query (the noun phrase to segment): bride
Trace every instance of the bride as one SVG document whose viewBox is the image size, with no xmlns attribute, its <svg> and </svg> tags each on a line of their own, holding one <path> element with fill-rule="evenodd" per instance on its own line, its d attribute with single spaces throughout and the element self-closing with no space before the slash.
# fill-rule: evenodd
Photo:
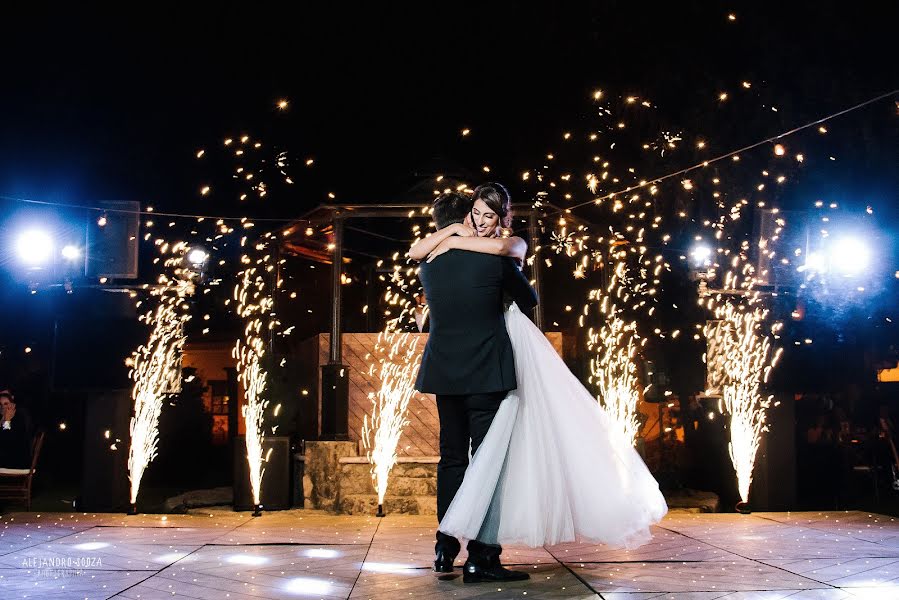
<svg viewBox="0 0 899 600">
<path fill-rule="evenodd" d="M 585 541 L 632 548 L 650 540 L 649 528 L 666 514 L 667 506 L 657 484 L 633 446 L 618 433 L 605 410 L 569 370 L 545 336 L 513 303 L 505 313 L 507 330 L 513 347 L 518 385 L 501 404 L 483 442 L 471 460 L 462 483 L 439 526 L 440 531 L 458 538 L 475 539 L 486 544 L 517 544 L 535 547 L 573 541 Z M 431 259 L 448 250 L 456 249 L 515 257 L 521 265 L 528 247 L 522 238 L 501 236 L 511 223 L 511 206 L 508 192 L 501 184 L 489 183 L 474 189 L 471 212 L 463 224 L 453 225 L 417 242 L 408 253 L 415 260 Z"/>
</svg>

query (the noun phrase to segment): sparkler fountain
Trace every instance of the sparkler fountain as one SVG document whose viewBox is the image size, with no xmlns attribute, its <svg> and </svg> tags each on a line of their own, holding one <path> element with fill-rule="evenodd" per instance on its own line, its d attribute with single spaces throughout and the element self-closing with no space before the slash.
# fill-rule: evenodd
<svg viewBox="0 0 899 600">
<path fill-rule="evenodd" d="M 404 428 L 409 422 L 405 417 L 407 407 L 415 391 L 414 386 L 418 368 L 416 348 L 418 339 L 408 334 L 388 329 L 379 334 L 376 350 L 387 350 L 387 357 L 380 359 L 380 387 L 377 392 L 370 394 L 373 406 L 371 416 L 365 415 L 362 430 L 363 444 L 370 462 L 372 477 L 378 496 L 378 517 L 384 517 L 383 505 L 390 473 L 397 460 L 396 449 Z"/>
<path fill-rule="evenodd" d="M 243 255 L 241 260 L 244 267 L 234 291 L 234 299 L 237 304 L 236 313 L 244 322 L 243 336 L 236 341 L 232 354 L 237 361 L 238 380 L 245 389 L 246 404 L 241 408 L 246 428 L 246 447 L 250 483 L 254 506 L 253 517 L 261 516 L 261 485 L 268 456 L 263 456 L 264 428 L 264 412 L 269 403 L 264 397 L 267 381 L 267 371 L 263 363 L 267 334 L 277 324 L 272 313 L 273 299 L 266 282 L 269 273 L 275 269 L 267 242 L 260 241 L 252 246 L 262 257 L 253 260 L 248 253 Z M 241 242 L 246 243 L 246 237 Z"/>
<path fill-rule="evenodd" d="M 413 304 L 408 297 L 410 292 L 417 291 L 416 281 L 417 268 L 408 264 L 404 267 L 398 263 L 399 252 L 392 256 L 394 263 L 385 297 L 388 306 L 399 307 L 399 314 L 387 321 L 384 330 L 380 332 L 374 350 L 387 356 L 378 359 L 380 387 L 377 392 L 369 395 L 372 402 L 372 413 L 363 417 L 362 440 L 371 468 L 372 479 L 378 496 L 378 517 L 385 516 L 383 505 L 389 481 L 389 475 L 397 460 L 396 449 L 404 428 L 409 422 L 405 417 L 408 405 L 415 393 L 415 381 L 419 365 L 417 358 L 417 339 L 407 332 L 401 331 L 402 325 L 413 318 Z M 371 362 L 369 368 L 369 375 L 373 375 L 377 363 Z M 418 226 L 413 228 L 413 234 L 418 235 Z"/>
<path fill-rule="evenodd" d="M 192 278 L 196 274 L 183 264 L 184 253 L 188 250 L 183 242 L 171 247 L 172 256 L 166 259 L 164 265 L 171 275 L 164 274 L 159 277 L 159 286 L 150 293 L 159 299 L 156 308 L 139 317 L 152 328 L 148 343 L 140 346 L 132 355 L 129 376 L 134 383 L 132 390 L 134 409 L 130 424 L 130 442 L 128 462 L 130 486 L 130 502 L 129 515 L 137 514 L 137 499 L 143 474 L 157 454 L 159 417 L 164 399 L 179 388 L 181 354 L 185 340 L 184 325 L 191 316 L 185 311 L 184 298 L 193 294 L 194 288 Z M 168 244 L 162 244 L 161 251 L 165 254 L 169 249 Z"/>
<path fill-rule="evenodd" d="M 622 307 L 615 302 L 615 297 L 626 303 L 631 297 L 626 290 L 628 269 L 622 251 L 615 256 L 619 261 L 609 284 L 605 290 L 591 290 L 589 297 L 591 301 L 599 301 L 599 312 L 604 316 L 605 321 L 598 330 L 588 329 L 587 349 L 595 353 L 590 362 L 591 375 L 588 381 L 598 388 L 598 396 L 623 440 L 632 445 L 636 443 L 639 427 L 637 406 L 640 395 L 639 382 L 637 377 L 636 354 L 646 341 L 639 338 L 635 321 L 627 322 L 622 318 Z"/>
<path fill-rule="evenodd" d="M 772 353 L 770 340 L 763 330 L 763 325 L 768 315 L 768 309 L 762 306 L 760 295 L 753 288 L 750 265 L 742 268 L 742 277 L 730 272 L 726 275 L 724 292 L 742 291 L 742 294 L 721 293 L 709 298 L 700 298 L 700 303 L 712 309 L 718 322 L 705 326 L 706 337 L 712 338 L 721 358 L 716 363 L 722 371 L 717 378 L 723 382 L 719 410 L 730 417 L 730 433 L 729 454 L 736 473 L 740 498 L 737 508 L 740 512 L 746 513 L 754 466 L 762 434 L 767 431 L 767 414 L 773 396 L 763 396 L 760 390 L 781 355 L 781 348 Z M 771 329 L 772 335 L 782 326 L 776 323 Z"/>
</svg>

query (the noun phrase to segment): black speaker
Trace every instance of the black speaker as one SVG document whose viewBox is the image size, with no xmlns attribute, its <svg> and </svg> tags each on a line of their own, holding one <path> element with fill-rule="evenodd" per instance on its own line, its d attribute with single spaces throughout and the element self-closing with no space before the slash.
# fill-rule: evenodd
<svg viewBox="0 0 899 600">
<path fill-rule="evenodd" d="M 83 451 L 83 472 L 78 510 L 104 512 L 123 512 L 128 508 L 130 497 L 130 487 L 127 464 L 130 440 L 129 433 L 132 404 L 129 388 L 89 393 L 85 407 Z"/>
<path fill-rule="evenodd" d="M 667 374 L 655 361 L 645 360 L 643 364 L 642 382 L 644 387 L 644 393 L 643 397 L 644 401 L 652 403 L 661 403 L 667 400 L 663 393 L 669 384 L 669 380 Z"/>
<path fill-rule="evenodd" d="M 769 431 L 763 435 L 756 460 L 752 485 L 750 489 L 749 507 L 754 511 L 780 511 L 795 510 L 797 506 L 797 474 L 795 428 L 795 401 L 789 394 L 780 394 L 774 398 L 780 401 L 769 409 L 768 420 Z"/>
<path fill-rule="evenodd" d="M 264 467 L 260 497 L 261 503 L 266 510 L 283 510 L 291 507 L 290 449 L 290 439 L 285 436 L 267 436 L 263 442 L 263 457 L 268 456 L 268 461 L 263 463 Z M 245 436 L 235 436 L 234 440 L 234 462 L 233 503 L 235 511 L 254 510 L 254 505 L 249 480 L 249 474 L 245 441 Z"/>
<path fill-rule="evenodd" d="M 109 209 L 108 212 L 98 214 L 96 219 L 90 219 L 87 228 L 85 258 L 85 272 L 87 277 L 92 278 L 102 277 L 132 279 L 138 277 L 138 245 L 140 206 L 138 202 L 132 201 L 99 202 L 100 207 Z"/>
</svg>

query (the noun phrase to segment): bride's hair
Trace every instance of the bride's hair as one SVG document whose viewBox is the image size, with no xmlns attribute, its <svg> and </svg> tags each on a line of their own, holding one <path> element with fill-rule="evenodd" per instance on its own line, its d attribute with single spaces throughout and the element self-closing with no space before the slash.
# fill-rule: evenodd
<svg viewBox="0 0 899 600">
<path fill-rule="evenodd" d="M 507 190 L 502 184 L 494 182 L 488 182 L 475 188 L 472 194 L 472 201 L 481 200 L 493 211 L 499 216 L 499 227 L 506 228 L 510 227 L 512 218 L 510 196 Z"/>
</svg>

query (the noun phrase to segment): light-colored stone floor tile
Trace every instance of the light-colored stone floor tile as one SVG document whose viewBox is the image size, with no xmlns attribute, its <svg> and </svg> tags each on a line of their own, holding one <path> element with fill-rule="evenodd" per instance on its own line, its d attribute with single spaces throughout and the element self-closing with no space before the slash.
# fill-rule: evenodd
<svg viewBox="0 0 899 600">
<path fill-rule="evenodd" d="M 0 556 L 0 567 L 38 569 L 47 567 L 52 568 L 91 570 L 134 570 L 157 571 L 187 556 L 199 546 L 135 544 L 111 542 L 73 541 L 71 536 L 61 541 L 41 544 Z"/>
<path fill-rule="evenodd" d="M 436 529 L 438 521 L 436 515 L 405 515 L 399 514 L 395 515 L 389 514 L 383 518 L 379 518 L 380 526 L 381 529 L 388 529 L 394 527 L 415 527 Z"/>
<path fill-rule="evenodd" d="M 832 588 L 822 588 L 818 589 L 796 590 L 760 591 L 747 591 L 730 593 L 720 597 L 721 600 L 844 600 L 854 598 L 851 594 L 844 590 Z"/>
<path fill-rule="evenodd" d="M 784 560 L 770 560 L 760 561 L 773 566 L 824 583 L 839 587 L 855 586 L 870 587 L 891 583 L 899 578 L 899 558 L 840 558 L 838 559 L 806 559 Z"/>
<path fill-rule="evenodd" d="M 690 561 L 729 560 L 735 558 L 732 553 L 675 532 L 653 527 L 653 537 L 650 542 L 638 548 L 629 550 L 588 543 L 574 543 L 562 544 L 548 548 L 554 557 L 563 562 L 607 562 L 630 561 Z"/>
<path fill-rule="evenodd" d="M 0 555 L 59 539 L 94 527 L 97 523 L 102 522 L 102 516 L 78 513 L 11 513 L 0 517 Z"/>
<path fill-rule="evenodd" d="M 846 588 L 846 591 L 852 594 L 851 598 L 855 599 L 872 600 L 894 600 L 899 597 L 899 588 L 892 586 L 884 586 L 880 587 L 870 587 Z"/>
<path fill-rule="evenodd" d="M 371 545 L 367 560 L 388 563 L 401 563 L 416 567 L 430 568 L 433 563 L 435 538 L 433 529 L 412 528 L 387 531 L 379 528 Z M 531 548 L 523 546 L 505 546 L 501 558 L 504 564 L 542 564 L 557 562 L 545 548 Z M 468 555 L 463 541 L 463 546 L 456 560 L 457 567 L 462 565 Z"/>
<path fill-rule="evenodd" d="M 364 546 L 352 545 L 329 546 L 303 545 L 278 545 L 234 546 L 225 545 L 221 546 L 206 546 L 192 553 L 164 571 L 163 575 L 173 571 L 180 571 L 210 575 L 229 575 L 240 572 L 280 572 L 297 574 L 312 573 L 338 575 L 345 577 L 354 577 L 359 573 L 368 548 Z"/>
<path fill-rule="evenodd" d="M 51 525 L 45 526 L 13 526 L 5 525 L 0 527 L 0 556 L 9 553 L 70 536 L 75 532 L 71 529 Z"/>
<path fill-rule="evenodd" d="M 100 524 L 105 526 L 174 527 L 192 527 L 203 521 L 204 526 L 225 529 L 235 527 L 253 520 L 252 512 L 238 512 L 222 507 L 213 507 L 201 509 L 195 509 L 183 514 L 149 514 L 127 515 L 120 513 L 103 513 L 104 519 Z"/>
<path fill-rule="evenodd" d="M 91 527 L 104 523 L 109 517 L 110 513 L 73 513 L 15 512 L 11 512 L 0 516 L 0 525 L 10 523 L 21 524 L 25 523 L 64 526 L 77 524 L 83 527 Z"/>
<path fill-rule="evenodd" d="M 328 600 L 346 599 L 356 578 L 348 579 L 324 575 L 260 572 L 242 570 L 227 574 L 210 574 L 167 570 L 145 580 L 118 597 L 140 599 L 164 593 L 171 597 L 192 598 L 206 600 L 244 600 L 264 598 L 278 599 L 317 598 Z"/>
<path fill-rule="evenodd" d="M 141 571 L 83 571 L 63 569 L 0 569 L 0 590 L 4 600 L 10 600 L 26 598 L 38 600 L 63 600 L 106 599 L 125 589 L 134 585 L 147 578 L 149 573 Z"/>
<path fill-rule="evenodd" d="M 877 557 L 887 558 L 892 557 L 899 558 L 899 547 L 892 548 L 876 543 L 836 536 L 811 535 L 804 532 L 794 535 L 766 537 L 762 539 L 744 536 L 734 536 L 730 538 L 718 538 L 703 540 L 708 543 L 738 555 L 757 560 L 816 558 L 854 558 Z"/>
<path fill-rule="evenodd" d="M 834 512 L 825 512 L 767 513 L 756 513 L 760 517 L 787 524 L 796 526 L 821 530 L 856 538 L 862 540 L 877 542 L 892 539 L 891 545 L 897 545 L 897 529 L 899 529 L 899 519 L 892 517 L 860 511 L 850 511 Z"/>
<path fill-rule="evenodd" d="M 790 589 L 797 590 L 823 587 L 818 582 L 753 561 L 741 559 L 734 561 L 725 561 L 682 563 L 601 563 L 567 564 L 597 592 L 667 592 L 720 591 L 725 592 Z"/>
<path fill-rule="evenodd" d="M 647 592 L 603 592 L 602 598 L 606 600 L 716 600 L 722 596 L 722 592 L 693 592 L 671 593 Z"/>
<path fill-rule="evenodd" d="M 152 544 L 169 545 L 167 544 L 200 545 L 215 542 L 223 533 L 217 529 L 204 527 L 146 527 L 100 526 L 72 534 L 64 541 L 75 544 L 98 543 Z"/>
<path fill-rule="evenodd" d="M 283 514 L 266 514 L 217 537 L 214 543 L 223 544 L 296 543 L 321 544 L 369 544 L 378 525 L 376 517 L 342 516 L 336 519 L 334 515 L 301 511 L 284 511 Z"/>
<path fill-rule="evenodd" d="M 899 520 L 859 511 L 799 513 L 711 514 L 673 513 L 653 530 L 653 540 L 638 549 L 625 550 L 592 544 L 565 544 L 545 549 L 505 547 L 502 560 L 509 565 L 528 565 L 534 580 L 503 586 L 462 584 L 460 569 L 450 576 L 433 574 L 434 516 L 390 515 L 382 519 L 365 516 L 338 516 L 318 511 L 296 510 L 266 513 L 260 518 L 219 508 L 184 515 L 141 515 L 65 513 L 14 513 L 0 517 L 0 598 L 52 598 L 115 597 L 137 600 L 176 598 L 199 600 L 317 597 L 322 598 L 391 598 L 599 598 L 622 600 L 748 600 L 752 599 L 835 600 L 858 598 L 899 600 Z M 28 564 L 54 565 L 76 556 L 100 559 L 77 570 L 40 574 Z"/>
<path fill-rule="evenodd" d="M 725 551 L 748 558 L 764 560 L 768 559 L 815 558 L 899 557 L 899 545 L 895 548 L 824 529 L 804 527 L 749 515 L 731 515 L 730 527 L 724 526 L 729 520 L 711 516 L 706 523 L 694 521 L 687 525 L 676 525 L 671 527 L 682 534 Z"/>
<path fill-rule="evenodd" d="M 537 565 L 517 569 L 528 571 L 532 577 L 528 581 L 499 584 L 480 583 L 476 584 L 463 584 L 461 573 L 450 575 L 438 575 L 426 569 L 415 569 L 375 572 L 363 571 L 352 593 L 352 599 L 391 600 L 402 598 L 417 598 L 504 599 L 521 598 L 525 600 L 533 598 L 544 599 L 597 599 L 598 595 L 585 586 L 563 566 Z"/>
</svg>

